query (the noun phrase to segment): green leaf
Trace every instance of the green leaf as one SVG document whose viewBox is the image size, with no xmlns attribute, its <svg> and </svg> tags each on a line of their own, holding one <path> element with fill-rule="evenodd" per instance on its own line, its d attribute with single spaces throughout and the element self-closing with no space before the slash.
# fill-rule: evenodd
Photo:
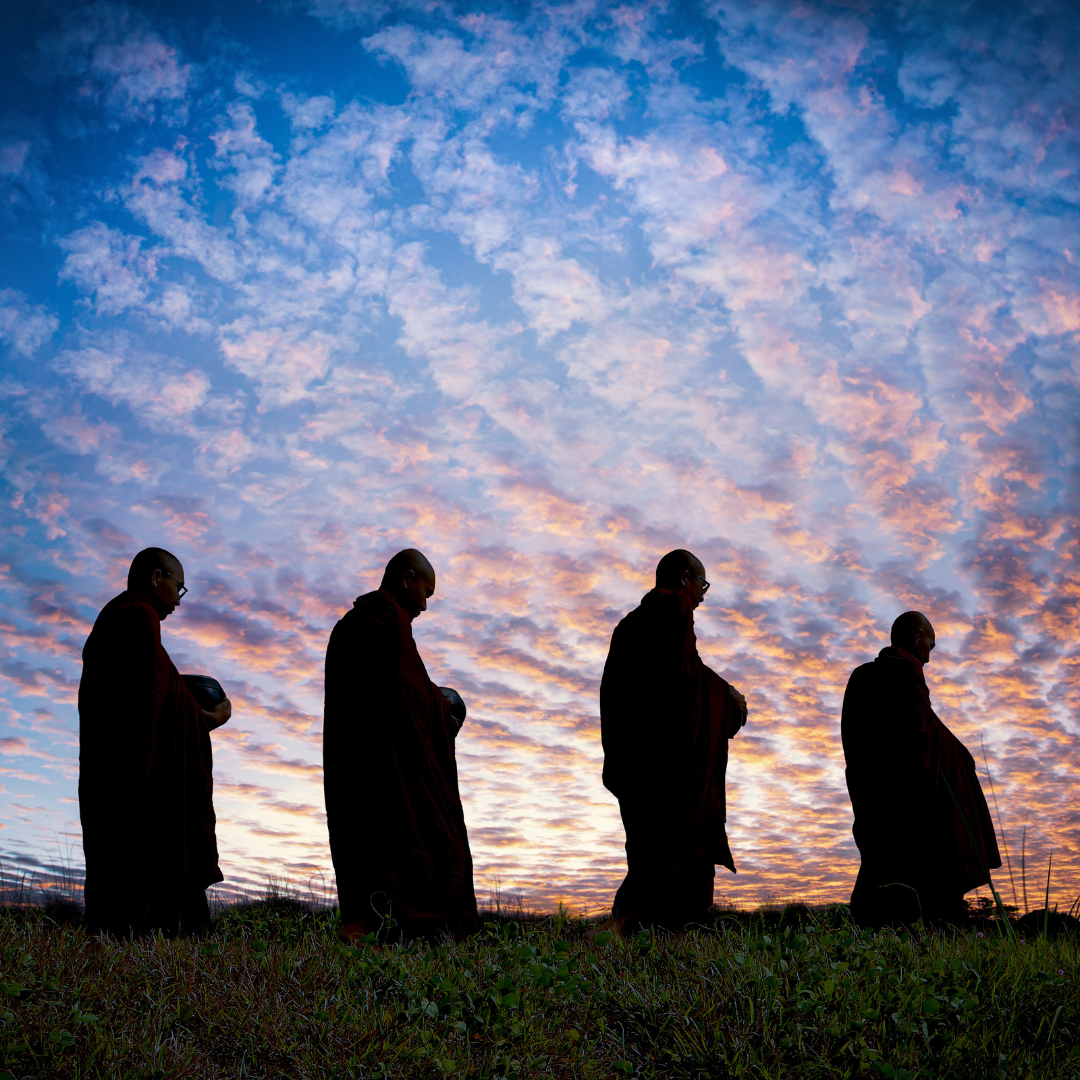
<svg viewBox="0 0 1080 1080">
<path fill-rule="evenodd" d="M 49 1036 L 50 1041 L 62 1049 L 66 1049 L 74 1046 L 75 1040 L 73 1036 L 65 1030 L 58 1029 L 54 1029 Z"/>
<path fill-rule="evenodd" d="M 326 1010 L 322 1010 L 314 1012 L 314 1019 L 320 1022 L 324 1022 L 329 1020 L 331 1016 L 330 1012 Z"/>
<path fill-rule="evenodd" d="M 940 1003 L 936 997 L 926 997 L 922 1004 L 922 1011 L 927 1015 L 934 1015 L 938 1013 L 941 1007 Z"/>
<path fill-rule="evenodd" d="M 205 956 L 212 957 L 219 955 L 219 944 L 212 942 L 200 947 L 200 953 Z"/>
<path fill-rule="evenodd" d="M 625 1060 L 619 1060 L 614 1063 L 614 1069 L 628 1076 L 633 1074 L 634 1068 L 632 1062 Z"/>
<path fill-rule="evenodd" d="M 520 997 L 519 993 L 515 991 L 504 994 L 501 1002 L 504 1007 L 516 1007 L 519 1005 Z"/>
<path fill-rule="evenodd" d="M 614 936 L 611 931 L 602 931 L 595 936 L 595 943 L 600 946 L 605 946 L 610 943 Z"/>
</svg>

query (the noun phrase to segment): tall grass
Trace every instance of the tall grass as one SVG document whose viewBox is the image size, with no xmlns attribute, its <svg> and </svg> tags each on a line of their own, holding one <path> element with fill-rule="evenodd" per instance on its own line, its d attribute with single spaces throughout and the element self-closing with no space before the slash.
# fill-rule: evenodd
<svg viewBox="0 0 1080 1080">
<path fill-rule="evenodd" d="M 334 915 L 278 901 L 226 910 L 207 939 L 121 943 L 89 936 L 78 926 L 57 925 L 36 910 L 0 912 L 0 1076 L 56 1078 L 292 1077 L 298 1080 L 353 1077 L 600 1078 L 855 1078 L 1080 1077 L 1080 991 L 1077 939 L 1066 935 L 1014 943 L 987 929 L 949 935 L 856 931 L 844 908 L 784 910 L 767 915 L 719 914 L 713 924 L 678 936 L 643 933 L 626 943 L 607 934 L 587 943 L 588 924 L 562 915 L 528 923 L 490 921 L 482 934 L 462 944 L 345 948 L 336 939 Z"/>
</svg>

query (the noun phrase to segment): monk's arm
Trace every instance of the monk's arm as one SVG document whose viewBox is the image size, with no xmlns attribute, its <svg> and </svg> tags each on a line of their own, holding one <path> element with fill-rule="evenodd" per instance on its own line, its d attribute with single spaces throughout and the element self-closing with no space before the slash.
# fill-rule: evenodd
<svg viewBox="0 0 1080 1080">
<path fill-rule="evenodd" d="M 741 714 L 741 723 L 737 726 L 741 727 L 745 724 L 748 714 L 748 706 L 745 697 L 732 685 L 728 683 L 728 690 L 730 695 L 734 700 Z"/>
<path fill-rule="evenodd" d="M 167 681 L 159 670 L 158 649 L 160 642 L 160 629 L 148 609 L 141 605 L 133 605 L 123 612 L 118 644 L 117 655 L 124 679 L 135 693 L 134 709 L 139 715 L 138 724 L 148 720 L 156 720 L 163 707 L 167 691 Z"/>
<path fill-rule="evenodd" d="M 706 666 L 702 665 L 705 676 L 713 684 L 711 696 L 713 700 L 718 702 L 722 710 L 721 719 L 721 729 L 724 736 L 728 739 L 734 738 L 740 729 L 745 725 L 747 717 L 747 706 L 744 696 L 725 680 Z"/>
</svg>

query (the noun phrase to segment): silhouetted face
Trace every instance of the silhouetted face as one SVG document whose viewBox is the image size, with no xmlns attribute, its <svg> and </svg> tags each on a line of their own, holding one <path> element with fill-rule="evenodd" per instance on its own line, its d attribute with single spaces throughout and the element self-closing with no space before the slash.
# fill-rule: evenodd
<svg viewBox="0 0 1080 1080">
<path fill-rule="evenodd" d="M 433 594 L 435 590 L 435 578 L 434 571 L 429 572 L 423 569 L 415 569 L 411 568 L 403 571 L 400 590 L 396 590 L 396 598 L 412 618 L 416 617 L 427 608 L 427 601 Z"/>
<path fill-rule="evenodd" d="M 695 558 L 691 562 L 690 568 L 682 572 L 678 590 L 687 594 L 692 599 L 694 608 L 702 604 L 706 589 L 705 572 L 703 564 Z"/>
<path fill-rule="evenodd" d="M 183 566 L 175 560 L 163 560 L 164 569 L 156 569 L 151 572 L 149 594 L 162 621 L 180 604 L 180 593 L 185 583 Z"/>
<path fill-rule="evenodd" d="M 936 638 L 934 630 L 928 620 L 924 620 L 923 624 L 917 631 L 914 639 L 912 652 L 917 656 L 924 665 L 929 662 L 930 654 L 936 645 Z"/>
</svg>

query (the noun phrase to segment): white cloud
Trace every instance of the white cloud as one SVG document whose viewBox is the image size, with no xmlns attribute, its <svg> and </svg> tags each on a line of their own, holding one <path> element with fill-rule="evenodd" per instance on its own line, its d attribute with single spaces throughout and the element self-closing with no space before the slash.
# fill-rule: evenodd
<svg viewBox="0 0 1080 1080">
<path fill-rule="evenodd" d="M 191 66 L 177 64 L 176 52 L 155 35 L 135 32 L 126 36 L 122 42 L 103 42 L 94 49 L 90 59 L 89 70 L 105 87 L 106 100 L 108 105 L 129 119 L 153 118 L 156 104 L 184 101 L 191 77 Z"/>
<path fill-rule="evenodd" d="M 46 305 L 36 303 L 20 291 L 8 288 L 0 290 L 0 340 L 24 356 L 30 357 L 49 341 L 59 327 L 59 319 Z"/>
<path fill-rule="evenodd" d="M 114 315 L 130 307 L 141 304 L 158 271 L 155 252 L 142 252 L 143 238 L 125 234 L 98 221 L 70 234 L 59 241 L 61 247 L 68 252 L 60 269 L 60 279 L 73 281 L 82 291 L 93 295 L 96 309 L 100 315 Z"/>
<path fill-rule="evenodd" d="M 40 74 L 59 74 L 74 80 L 73 96 L 76 101 L 99 103 L 109 117 L 130 121 L 162 119 L 169 123 L 182 123 L 186 118 L 188 95 L 194 73 L 191 64 L 181 63 L 176 50 L 146 25 L 145 17 L 124 4 L 98 0 L 64 16 L 62 28 L 45 34 L 37 43 L 41 59 Z"/>
<path fill-rule="evenodd" d="M 211 382 L 201 370 L 186 370 L 176 361 L 142 350 L 124 335 L 114 334 L 111 341 L 85 345 L 82 349 L 61 351 L 54 363 L 57 370 L 77 380 L 89 392 L 114 403 L 126 406 L 145 423 L 160 431 L 191 430 L 190 419 L 207 403 Z"/>
</svg>

